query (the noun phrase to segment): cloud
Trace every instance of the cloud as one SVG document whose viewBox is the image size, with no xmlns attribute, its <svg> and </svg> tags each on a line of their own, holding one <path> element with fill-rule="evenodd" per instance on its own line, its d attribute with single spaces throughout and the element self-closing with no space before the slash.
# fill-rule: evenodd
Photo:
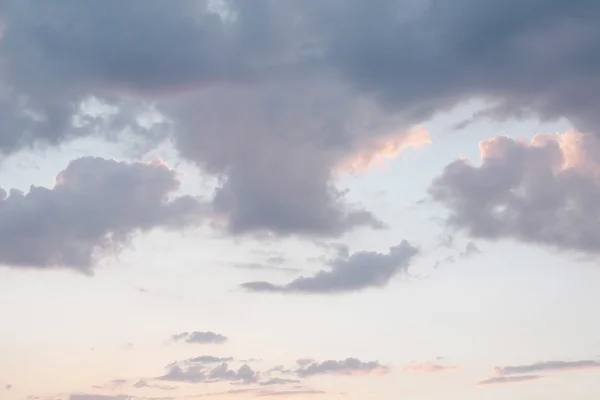
<svg viewBox="0 0 600 400">
<path fill-rule="evenodd" d="M 441 175 L 432 184 L 429 191 L 433 199 L 444 205 L 449 211 L 447 223 L 456 228 L 464 230 L 472 237 L 488 239 L 510 238 L 528 243 L 539 244 L 559 249 L 596 253 L 600 252 L 600 227 L 594 223 L 600 213 L 600 141 L 594 136 L 572 132 L 554 135 L 538 135 L 529 142 L 499 136 L 482 142 L 480 148 L 482 163 L 476 167 L 463 160 L 458 160 L 447 166 Z"/>
<path fill-rule="evenodd" d="M 330 374 L 335 375 L 355 375 L 378 374 L 383 374 L 389 372 L 389 367 L 382 365 L 378 361 L 364 362 L 355 358 L 347 358 L 344 360 L 339 361 L 335 360 L 328 360 L 321 362 L 315 362 L 302 365 L 296 370 L 296 374 L 301 377 L 308 377 L 318 375 Z"/>
<path fill-rule="evenodd" d="M 433 363 L 413 363 L 406 364 L 403 368 L 403 370 L 408 372 L 431 373 L 435 373 L 447 371 L 459 369 L 457 368 L 459 367 L 450 365 L 450 366 Z"/>
<path fill-rule="evenodd" d="M 212 364 L 216 363 L 229 362 L 234 360 L 233 357 L 219 357 L 207 355 L 202 355 L 204 356 L 200 356 L 192 358 L 187 360 L 187 362 L 191 363 L 202 364 Z"/>
<path fill-rule="evenodd" d="M 229 369 L 228 363 L 224 362 L 213 368 L 208 368 L 200 364 L 192 365 L 188 366 L 174 365 L 169 366 L 167 374 L 156 379 L 176 382 L 199 383 L 210 383 L 227 381 L 228 382 L 253 383 L 257 381 L 259 374 L 246 364 L 243 365 L 236 370 Z"/>
<path fill-rule="evenodd" d="M 533 363 L 535 364 L 512 366 L 496 367 L 495 370 L 497 374 L 502 375 L 527 374 L 542 372 L 575 370 L 586 369 L 600 369 L 600 361 L 590 360 L 581 360 L 579 361 L 552 361 Z"/>
<path fill-rule="evenodd" d="M 201 332 L 196 331 L 192 332 L 185 332 L 176 334 L 171 337 L 175 341 L 183 341 L 189 344 L 222 344 L 227 342 L 228 338 L 221 334 L 215 333 L 211 331 Z"/>
<path fill-rule="evenodd" d="M 327 392 L 321 390 L 307 389 L 299 389 L 297 390 L 292 390 L 270 391 L 263 391 L 256 394 L 256 397 L 291 397 L 300 396 L 304 397 L 311 396 L 315 396 L 327 394 Z"/>
<path fill-rule="evenodd" d="M 468 0 L 423 2 L 383 0 L 372 6 L 358 0 L 327 2 L 296 0 L 283 2 L 263 0 L 252 6 L 241 0 L 223 1 L 223 11 L 215 12 L 208 0 L 183 0 L 171 5 L 157 0 L 132 0 L 114 7 L 105 7 L 99 3 L 70 0 L 69 6 L 47 1 L 42 6 L 31 0 L 5 0 L 0 8 L 4 29 L 0 54 L 4 64 L 0 78 L 0 149 L 5 155 L 37 144 L 56 145 L 71 138 L 100 133 L 114 139 L 123 129 L 150 141 L 171 138 L 182 156 L 219 178 L 221 183 L 212 204 L 230 233 L 238 235 L 260 233 L 279 235 L 339 236 L 354 228 L 383 226 L 374 214 L 348 202 L 335 183 L 337 168 L 357 156 L 363 168 L 387 152 L 390 137 L 470 99 L 486 99 L 489 106 L 472 119 L 532 115 L 544 119 L 567 117 L 582 131 L 594 131 L 598 125 L 599 61 L 591 56 L 600 44 L 600 28 L 596 23 L 600 5 L 592 1 L 557 2 L 541 8 L 539 0 L 507 0 L 499 4 Z M 92 98 L 115 111 L 110 115 L 81 110 L 81 103 Z M 162 116 L 163 123 L 146 128 L 138 118 L 151 107 Z M 83 120 L 83 126 L 74 125 L 73 120 Z M 395 142 L 404 144 L 410 135 Z"/>
<path fill-rule="evenodd" d="M 142 388 L 149 388 L 162 390 L 169 391 L 177 389 L 177 387 L 175 386 L 170 386 L 155 384 L 149 383 L 145 380 L 139 380 L 132 386 L 135 388 L 141 389 Z"/>
<path fill-rule="evenodd" d="M 84 157 L 73 161 L 57 175 L 54 188 L 32 186 L 27 194 L 14 189 L 7 192 L 0 188 L 0 263 L 16 267 L 35 268 L 63 267 L 90 274 L 96 262 L 103 254 L 115 252 L 126 245 L 133 234 L 157 228 L 178 229 L 200 223 L 205 209 L 200 201 L 190 196 L 171 197 L 180 187 L 176 172 L 160 162 L 142 163 L 129 163 L 91 157 Z"/>
<path fill-rule="evenodd" d="M 246 389 L 238 389 L 221 392 L 215 392 L 189 396 L 189 398 L 209 398 L 213 397 L 218 398 L 225 397 L 229 398 L 238 396 L 243 397 L 250 395 L 254 397 L 293 397 L 298 396 L 302 397 L 322 395 L 328 393 L 320 390 L 298 388 L 291 390 L 272 390 L 248 388 Z"/>
<path fill-rule="evenodd" d="M 271 378 L 267 380 L 259 382 L 260 385 L 263 386 L 286 385 L 289 384 L 300 383 L 300 381 L 298 380 L 293 379 L 289 379 L 274 377 L 276 378 Z"/>
<path fill-rule="evenodd" d="M 69 400 L 129 400 L 130 398 L 131 397 L 121 395 L 115 396 L 96 395 L 92 394 L 72 394 L 69 396 Z"/>
<path fill-rule="evenodd" d="M 384 160 L 394 158 L 398 156 L 402 150 L 409 148 L 419 148 L 431 142 L 429 134 L 425 128 L 421 126 L 416 126 L 406 132 L 373 138 L 372 142 L 366 144 L 355 154 L 349 156 L 340 162 L 338 169 L 342 172 L 358 173 L 363 172 L 375 166 L 381 166 Z"/>
<path fill-rule="evenodd" d="M 310 294 L 323 293 L 342 293 L 363 290 L 368 288 L 385 286 L 394 276 L 408 268 L 413 257 L 418 254 L 418 250 L 406 241 L 402 241 L 399 245 L 390 248 L 387 254 L 372 252 L 358 252 L 346 257 L 342 255 L 330 261 L 328 270 L 323 270 L 310 277 L 299 277 L 284 285 L 278 285 L 267 282 L 250 282 L 242 284 L 242 287 L 250 291 L 261 292 L 304 293 Z"/>
<path fill-rule="evenodd" d="M 523 375 L 521 376 L 503 376 L 493 377 L 479 382 L 479 385 L 504 384 L 523 382 L 529 381 L 536 380 L 543 378 L 542 376 L 534 375 Z"/>
</svg>

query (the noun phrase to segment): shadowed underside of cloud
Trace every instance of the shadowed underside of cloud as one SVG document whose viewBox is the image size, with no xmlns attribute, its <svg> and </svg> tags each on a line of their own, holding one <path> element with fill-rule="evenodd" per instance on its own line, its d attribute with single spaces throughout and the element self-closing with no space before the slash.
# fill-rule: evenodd
<svg viewBox="0 0 600 400">
<path fill-rule="evenodd" d="M 520 376 L 503 376 L 493 377 L 479 382 L 480 385 L 505 384 L 524 382 L 536 380 L 543 378 L 543 376 L 535 375 L 522 375 Z"/>
<path fill-rule="evenodd" d="M 554 361 L 540 362 L 528 365 L 509 366 L 497 367 L 494 370 L 500 375 L 528 374 L 541 372 L 560 371 L 591 369 L 600 369 L 600 361 L 592 360 L 582 360 L 578 361 Z"/>
<path fill-rule="evenodd" d="M 449 209 L 448 223 L 452 226 L 464 230 L 473 237 L 489 239 L 508 238 L 552 247 L 558 249 L 596 253 L 600 252 L 600 195 L 600 141 L 594 136 L 571 132 L 557 135 L 538 135 L 531 142 L 519 141 L 500 136 L 481 142 L 480 149 L 482 162 L 480 166 L 475 166 L 463 160 L 458 160 L 447 166 L 441 176 L 435 180 L 429 190 L 432 197 Z"/>
<path fill-rule="evenodd" d="M 267 282 L 250 282 L 240 285 L 244 288 L 251 291 L 260 292 L 305 293 L 340 293 L 357 291 L 373 287 L 381 287 L 387 284 L 394 276 L 408 268 L 413 257 L 418 254 L 418 250 L 407 242 L 403 241 L 397 246 L 391 248 L 387 254 L 372 252 L 358 252 L 348 256 L 341 255 L 329 263 L 330 269 L 321 271 L 310 277 L 299 277 L 284 285 L 279 285 Z"/>
<path fill-rule="evenodd" d="M 115 252 L 127 244 L 132 234 L 157 228 L 178 229 L 199 223 L 205 211 L 201 202 L 190 196 L 171 197 L 179 188 L 176 172 L 160 162 L 144 163 L 128 163 L 98 158 L 87 157 L 72 161 L 67 168 L 58 174 L 54 188 L 32 186 L 27 194 L 13 189 L 8 193 L 0 188 L 0 263 L 18 267 L 39 268 L 64 267 L 90 274 L 98 256 L 108 252 Z"/>
<path fill-rule="evenodd" d="M 203 332 L 195 331 L 193 332 L 185 332 L 176 334 L 172 336 L 172 341 L 182 341 L 189 344 L 222 344 L 228 341 L 228 338 L 224 335 L 209 331 Z"/>
<path fill-rule="evenodd" d="M 540 0 L 421 2 L 405 0 L 382 0 L 373 5 L 360 0 L 221 1 L 225 11 L 215 12 L 209 1 L 187 0 L 166 3 L 158 0 L 131 0 L 109 8 L 99 1 L 35 2 L 31 0 L 5 0 L 0 6 L 3 30 L 0 46 L 0 148 L 5 155 L 36 144 L 54 145 L 74 137 L 98 133 L 114 137 L 124 128 L 150 141 L 167 136 L 173 139 L 182 155 L 222 180 L 213 204 L 227 229 L 234 234 L 265 232 L 280 235 L 338 235 L 360 226 L 382 227 L 375 216 L 348 202 L 335 186 L 335 171 L 349 159 L 373 160 L 381 148 L 382 139 L 424 121 L 434 114 L 472 98 L 487 98 L 490 108 L 473 117 L 502 118 L 532 114 L 541 118 L 567 117 L 583 131 L 597 131 L 600 84 L 600 57 L 595 56 L 600 40 L 600 2 L 589 0 L 550 3 Z M 91 97 L 116 108 L 111 116 L 82 111 L 81 103 Z M 166 122 L 147 127 L 137 118 L 151 102 Z"/>
<path fill-rule="evenodd" d="M 300 368 L 296 369 L 296 374 L 301 377 L 306 377 L 329 374 L 334 375 L 356 375 L 379 374 L 384 374 L 389 372 L 389 367 L 383 365 L 376 361 L 364 362 L 355 358 L 349 358 L 340 361 L 334 360 L 328 360 L 321 362 L 299 362 Z"/>
</svg>

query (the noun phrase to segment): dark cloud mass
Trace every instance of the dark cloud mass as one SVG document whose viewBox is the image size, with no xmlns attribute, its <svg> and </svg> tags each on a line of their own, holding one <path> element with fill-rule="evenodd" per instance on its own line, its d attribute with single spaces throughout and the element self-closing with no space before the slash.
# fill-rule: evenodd
<svg viewBox="0 0 600 400">
<path fill-rule="evenodd" d="M 228 341 L 228 338 L 224 335 L 209 331 L 203 332 L 195 331 L 193 332 L 185 332 L 173 335 L 172 338 L 175 341 L 183 341 L 189 344 L 222 344 Z"/>
<path fill-rule="evenodd" d="M 64 267 L 90 273 L 99 254 L 117 251 L 127 243 L 133 233 L 158 228 L 178 228 L 199 223 L 203 212 L 202 203 L 189 195 L 169 199 L 179 188 L 176 172 L 160 162 L 142 163 L 128 163 L 98 158 L 87 157 L 75 160 L 57 175 L 55 186 L 50 189 L 44 187 L 32 186 L 27 194 L 12 189 L 8 193 L 0 188 L 0 262 L 8 265 L 35 268 Z"/>
<path fill-rule="evenodd" d="M 600 4 L 594 0 L 555 1 L 531 0 L 488 2 L 473 0 L 439 1 L 381 0 L 374 3 L 357 0 L 258 0 L 253 2 L 226 0 L 221 14 L 211 11 L 210 1 L 195 0 L 168 2 L 156 0 L 132 0 L 109 6 L 100 0 L 62 1 L 3 0 L 0 7 L 3 31 L 0 41 L 0 148 L 5 154 L 36 143 L 56 144 L 69 138 L 102 130 L 111 135 L 126 127 L 146 137 L 155 137 L 153 129 L 140 127 L 135 116 L 150 101 L 167 119 L 170 133 L 182 155 L 223 180 L 212 205 L 223 217 L 224 227 L 236 234 L 257 232 L 336 236 L 359 226 L 382 227 L 376 217 L 347 201 L 334 184 L 334 171 L 341 162 L 390 132 L 398 132 L 471 98 L 484 98 L 491 107 L 473 117 L 501 118 L 531 114 L 544 118 L 567 117 L 583 130 L 597 133 L 600 84 L 600 25 Z M 80 113 L 80 103 L 91 96 L 120 108 L 109 123 L 88 116 L 85 128 L 72 126 L 73 116 Z M 139 100 L 133 108 L 122 106 L 131 99 Z"/>
<path fill-rule="evenodd" d="M 387 284 L 394 276 L 408 268 L 413 257 L 418 254 L 418 250 L 407 242 L 403 241 L 398 245 L 391 248 L 387 254 L 372 252 L 358 252 L 348 256 L 341 255 L 337 258 L 333 259 L 329 264 L 330 269 L 321 271 L 311 277 L 299 277 L 284 285 L 279 285 L 267 282 L 250 282 L 242 284 L 244 288 L 251 291 L 260 292 L 305 293 L 309 294 L 324 293 L 340 293 L 358 291 L 373 287 L 381 287 Z"/>
<path fill-rule="evenodd" d="M 463 230 L 474 237 L 490 239 L 511 238 L 525 242 L 545 245 L 560 249 L 598 253 L 600 249 L 600 181 L 600 142 L 595 136 L 576 133 L 567 133 L 559 135 L 538 135 L 530 142 L 519 141 L 500 136 L 481 142 L 480 147 L 482 163 L 477 166 L 463 160 L 458 160 L 447 166 L 441 176 L 436 179 L 430 188 L 430 195 L 449 210 L 448 224 Z"/>
</svg>

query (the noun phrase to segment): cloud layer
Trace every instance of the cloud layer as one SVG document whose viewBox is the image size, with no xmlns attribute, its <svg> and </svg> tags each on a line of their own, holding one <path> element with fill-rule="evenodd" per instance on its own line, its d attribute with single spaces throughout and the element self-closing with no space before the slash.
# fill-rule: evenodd
<svg viewBox="0 0 600 400">
<path fill-rule="evenodd" d="M 52 189 L 32 186 L 27 194 L 16 190 L 5 191 L 0 188 L 0 262 L 7 265 L 33 268 L 63 267 L 90 273 L 100 255 L 117 251 L 128 242 L 132 234 L 158 228 L 179 229 L 200 223 L 205 212 L 203 204 L 195 198 L 188 196 L 172 197 L 180 187 L 176 172 L 160 162 L 142 163 L 127 163 L 99 158 L 85 157 L 73 161 L 57 175 L 55 185 Z"/>
<path fill-rule="evenodd" d="M 359 0 L 324 2 L 300 0 L 285 1 L 261 0 L 252 6 L 240 0 L 225 0 L 219 12 L 207 1 L 183 0 L 171 5 L 155 0 L 135 0 L 109 8 L 98 2 L 69 1 L 68 6 L 52 2 L 5 0 L 0 9 L 3 28 L 0 51 L 3 67 L 0 77 L 0 148 L 5 155 L 37 143 L 53 145 L 73 137 L 100 133 L 113 138 L 125 129 L 151 141 L 169 136 L 182 155 L 222 181 L 212 206 L 223 216 L 223 226 L 235 234 L 263 232 L 279 235 L 340 235 L 353 228 L 383 226 L 373 214 L 347 202 L 335 183 L 335 171 L 348 160 L 359 160 L 360 167 L 373 162 L 393 137 L 393 151 L 413 142 L 410 127 L 470 98 L 487 99 L 490 107 L 474 116 L 500 118 L 530 114 L 545 118 L 567 117 L 583 131 L 595 131 L 598 121 L 600 59 L 592 56 L 600 43 L 597 20 L 600 7 L 595 1 L 583 0 L 548 5 L 540 0 L 508 0 L 499 4 L 482 4 L 476 0 L 458 0 L 453 3 L 382 0 L 372 7 Z M 81 104 L 92 97 L 114 110 L 111 115 L 82 111 Z M 164 122 L 150 127 L 140 123 L 139 116 L 147 111 L 151 103 Z"/>
<path fill-rule="evenodd" d="M 391 248 L 387 254 L 372 252 L 358 252 L 348 256 L 342 255 L 332 260 L 329 264 L 330 269 L 321 271 L 311 277 L 299 277 L 284 285 L 279 285 L 267 282 L 250 282 L 242 284 L 244 288 L 251 291 L 260 292 L 305 293 L 309 294 L 324 293 L 340 293 L 358 291 L 373 287 L 381 287 L 385 285 L 395 276 L 409 267 L 413 257 L 418 254 L 418 250 L 407 242 L 403 241 L 398 245 Z"/>
</svg>

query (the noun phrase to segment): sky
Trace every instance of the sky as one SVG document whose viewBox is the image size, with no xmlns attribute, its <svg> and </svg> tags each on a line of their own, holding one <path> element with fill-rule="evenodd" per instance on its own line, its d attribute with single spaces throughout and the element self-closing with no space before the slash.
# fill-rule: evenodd
<svg viewBox="0 0 600 400">
<path fill-rule="evenodd" d="M 552 1 L 406 0 L 126 0 L 0 0 L 0 393 L 1 400 L 373 399 L 378 400 L 593 400 L 600 394 L 600 320 L 597 315 L 600 243 L 600 3 L 589 0 Z"/>
</svg>

